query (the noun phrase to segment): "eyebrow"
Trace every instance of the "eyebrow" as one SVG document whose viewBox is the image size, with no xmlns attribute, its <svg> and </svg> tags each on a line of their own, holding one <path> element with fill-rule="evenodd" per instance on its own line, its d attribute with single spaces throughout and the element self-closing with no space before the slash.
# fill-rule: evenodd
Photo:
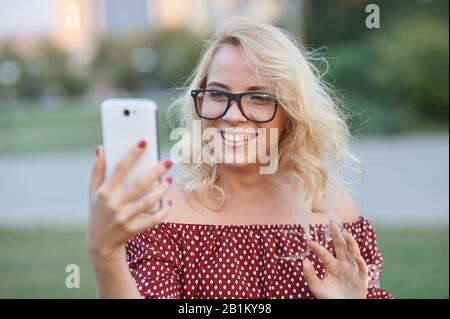
<svg viewBox="0 0 450 319">
<path fill-rule="evenodd" d="M 227 86 L 228 85 L 218 82 L 214 81 L 207 83 L 207 87 L 211 86 L 215 86 L 228 90 L 231 88 Z M 246 91 L 268 91 L 269 89 L 267 87 L 263 86 L 251 86 L 246 88 Z"/>
</svg>

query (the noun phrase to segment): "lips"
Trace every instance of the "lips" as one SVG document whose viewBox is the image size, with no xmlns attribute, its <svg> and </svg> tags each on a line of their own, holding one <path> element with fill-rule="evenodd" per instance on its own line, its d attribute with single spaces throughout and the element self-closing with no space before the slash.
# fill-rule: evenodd
<svg viewBox="0 0 450 319">
<path fill-rule="evenodd" d="M 234 146 L 238 146 L 246 144 L 249 141 L 253 139 L 258 135 L 257 133 L 237 132 L 231 132 L 227 130 L 220 130 L 221 135 L 224 142 L 229 145 Z"/>
</svg>

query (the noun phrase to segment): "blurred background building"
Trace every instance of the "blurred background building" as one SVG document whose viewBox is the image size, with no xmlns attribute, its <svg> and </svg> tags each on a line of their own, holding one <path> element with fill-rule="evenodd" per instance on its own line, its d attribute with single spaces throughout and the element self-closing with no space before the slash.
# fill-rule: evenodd
<svg viewBox="0 0 450 319">
<path fill-rule="evenodd" d="M 265 20 L 272 20 L 280 17 L 283 7 L 287 2 L 276 0 L 263 1 L 251 0 L 244 1 L 240 0 L 220 1 L 196 0 L 132 0 L 125 9 L 122 0 L 36 0 L 31 3 L 0 1 L 2 12 L 9 12 L 2 17 L 0 24 L 0 40 L 11 40 L 19 47 L 28 46 L 48 39 L 61 48 L 82 54 L 91 53 L 90 48 L 95 45 L 97 38 L 105 34 L 119 36 L 137 32 L 150 28 L 157 30 L 165 29 L 186 28 L 198 32 L 202 32 L 219 20 L 230 15 L 248 15 Z M 76 26 L 69 26 L 71 19 L 70 15 L 76 15 L 81 19 Z"/>
</svg>

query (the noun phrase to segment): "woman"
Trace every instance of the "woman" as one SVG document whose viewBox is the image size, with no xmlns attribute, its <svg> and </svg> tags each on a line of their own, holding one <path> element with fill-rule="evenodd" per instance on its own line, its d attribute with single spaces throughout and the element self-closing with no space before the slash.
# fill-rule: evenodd
<svg viewBox="0 0 450 319">
<path fill-rule="evenodd" d="M 301 47 L 283 31 L 271 25 L 244 18 L 231 18 L 223 21 L 217 28 L 183 94 L 172 106 L 180 116 L 180 123 L 192 133 L 195 120 L 201 121 L 201 130 L 214 129 L 219 137 L 203 142 L 216 151 L 210 159 L 197 149 L 190 152 L 192 175 L 173 185 L 171 176 L 156 187 L 150 187 L 172 166 L 170 159 L 162 162 L 138 180 L 132 189 L 123 189 L 122 182 L 128 170 L 139 157 L 146 145 L 143 140 L 128 153 L 109 178 L 104 178 L 104 155 L 102 147 L 97 147 L 97 158 L 92 175 L 90 199 L 90 221 L 87 240 L 100 294 L 106 298 L 391 298 L 389 293 L 370 284 L 369 269 L 375 268 L 375 277 L 381 273 L 382 259 L 373 229 L 366 219 L 358 215 L 357 209 L 337 176 L 337 170 L 344 159 L 356 160 L 348 151 L 349 134 L 342 114 Z M 253 141 L 267 153 L 276 154 L 276 170 L 263 174 L 260 150 L 250 147 Z M 164 199 L 163 207 L 152 214 L 142 212 L 156 205 L 160 199 Z M 232 161 L 238 156 L 243 156 L 243 161 Z M 301 234 L 293 239 L 285 234 Z M 341 228 L 330 218 L 342 222 Z"/>
</svg>

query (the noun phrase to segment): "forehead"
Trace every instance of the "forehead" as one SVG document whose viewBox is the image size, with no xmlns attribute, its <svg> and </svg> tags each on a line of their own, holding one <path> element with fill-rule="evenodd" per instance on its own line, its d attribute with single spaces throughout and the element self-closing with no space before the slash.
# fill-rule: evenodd
<svg viewBox="0 0 450 319">
<path fill-rule="evenodd" d="M 227 85 L 232 91 L 245 91 L 246 88 L 253 86 L 263 86 L 270 89 L 271 87 L 270 83 L 266 80 L 262 78 L 258 80 L 256 74 L 249 65 L 240 47 L 232 44 L 226 44 L 215 51 L 208 70 L 207 81 L 206 85 L 211 82 L 219 82 Z"/>
</svg>

